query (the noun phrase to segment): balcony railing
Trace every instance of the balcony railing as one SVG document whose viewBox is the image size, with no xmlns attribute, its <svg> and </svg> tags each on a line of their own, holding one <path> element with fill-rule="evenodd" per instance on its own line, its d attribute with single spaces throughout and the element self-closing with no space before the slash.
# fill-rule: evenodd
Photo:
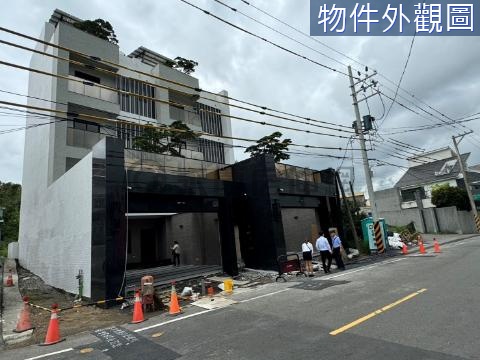
<svg viewBox="0 0 480 360">
<path fill-rule="evenodd" d="M 321 183 L 321 176 L 320 172 L 305 168 L 289 165 L 277 163 L 275 165 L 276 172 L 276 176 L 280 178 L 284 178 L 304 181 L 316 183 Z"/>
<path fill-rule="evenodd" d="M 198 160 L 167 155 L 151 153 L 129 149 L 125 149 L 125 167 L 130 170 L 137 171 L 141 171 L 182 176 L 195 177 L 228 181 L 232 181 L 232 169 L 224 164 L 221 164 Z"/>
<path fill-rule="evenodd" d="M 70 80 L 68 82 L 68 90 L 71 92 L 103 100 L 109 102 L 113 103 L 118 104 L 118 93 L 114 91 L 95 86 L 86 85 L 81 82 L 86 80 L 73 76 L 69 76 Z"/>
</svg>

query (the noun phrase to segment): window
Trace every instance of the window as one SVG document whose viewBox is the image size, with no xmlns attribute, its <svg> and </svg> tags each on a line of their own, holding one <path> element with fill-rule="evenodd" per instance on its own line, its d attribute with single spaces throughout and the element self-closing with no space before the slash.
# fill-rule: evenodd
<svg viewBox="0 0 480 360">
<path fill-rule="evenodd" d="M 137 125 L 132 124 L 120 123 L 116 126 L 117 137 L 124 140 L 125 142 L 125 148 L 130 149 L 134 149 L 133 143 L 135 138 L 141 135 L 143 131 L 143 128 Z"/>
<path fill-rule="evenodd" d="M 96 123 L 77 119 L 73 119 L 75 120 L 68 120 L 67 124 L 68 128 L 73 128 L 86 131 L 92 132 L 96 132 L 96 133 L 100 132 L 100 125 Z"/>
<path fill-rule="evenodd" d="M 80 71 L 75 71 L 74 74 L 76 77 L 95 83 L 100 84 L 100 78 Z"/>
<path fill-rule="evenodd" d="M 155 101 L 153 100 L 121 93 L 119 93 L 120 110 L 124 111 L 142 116 L 154 119 L 156 118 L 155 105 Z M 155 98 L 155 88 L 141 81 L 121 76 L 117 78 L 117 88 L 120 90 L 132 93 L 151 98 Z"/>
<path fill-rule="evenodd" d="M 197 107 L 196 109 L 200 116 L 202 131 L 218 136 L 222 136 L 223 132 L 221 118 L 221 111 L 213 107 L 201 103 L 197 103 Z M 199 147 L 204 156 L 204 160 L 207 161 L 224 164 L 225 162 L 224 144 L 206 139 L 199 139 Z"/>
<path fill-rule="evenodd" d="M 435 173 L 436 176 L 446 175 L 451 173 L 453 169 L 457 162 L 456 158 L 445 162 L 440 171 L 436 172 Z"/>
<path fill-rule="evenodd" d="M 200 138 L 199 141 L 199 150 L 203 153 L 205 161 L 223 164 L 225 163 L 224 144 L 222 143 Z"/>
<path fill-rule="evenodd" d="M 406 202 L 409 201 L 416 201 L 415 194 L 418 190 L 420 193 L 420 197 L 421 199 L 425 199 L 426 197 L 425 191 L 423 187 L 419 187 L 417 188 L 408 189 L 404 190 L 401 190 L 402 201 Z"/>
<path fill-rule="evenodd" d="M 221 111 L 215 108 L 201 103 L 197 103 L 197 111 L 200 115 L 202 130 L 213 135 L 221 136 L 223 133 L 221 118 Z"/>
</svg>

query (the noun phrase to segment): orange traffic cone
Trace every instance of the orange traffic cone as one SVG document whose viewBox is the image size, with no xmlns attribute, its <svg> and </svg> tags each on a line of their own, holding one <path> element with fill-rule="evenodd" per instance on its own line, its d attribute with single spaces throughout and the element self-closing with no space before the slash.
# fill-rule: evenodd
<svg viewBox="0 0 480 360">
<path fill-rule="evenodd" d="M 419 252 L 422 254 L 426 254 L 426 251 L 424 246 L 423 241 L 421 241 L 419 247 Z"/>
<path fill-rule="evenodd" d="M 402 253 L 403 255 L 407 255 L 408 253 L 408 248 L 406 244 L 404 242 L 402 249 Z"/>
<path fill-rule="evenodd" d="M 175 287 L 175 283 L 174 282 L 172 283 L 171 296 L 169 312 L 169 315 L 177 315 L 181 313 L 182 313 L 182 311 L 179 305 L 178 299 Z"/>
<path fill-rule="evenodd" d="M 131 322 L 133 324 L 139 323 L 145 321 L 143 313 L 142 302 L 140 298 L 140 291 L 136 289 L 134 305 L 133 318 Z"/>
<path fill-rule="evenodd" d="M 51 308 L 52 308 L 51 312 L 51 316 L 45 339 L 45 342 L 41 344 L 42 346 L 51 345 L 58 343 L 64 340 L 66 340 L 60 337 L 59 325 L 58 314 L 58 306 L 57 304 L 53 304 Z"/>
<path fill-rule="evenodd" d="M 5 287 L 10 287 L 14 286 L 13 279 L 12 271 L 10 268 L 8 276 L 5 283 Z"/>
<path fill-rule="evenodd" d="M 30 307 L 28 302 L 29 298 L 25 296 L 26 297 L 23 297 L 24 306 L 20 313 L 16 328 L 12 331 L 18 333 L 33 329 L 34 328 L 31 323 L 30 316 Z"/>
<path fill-rule="evenodd" d="M 434 237 L 434 252 L 437 253 L 441 253 L 441 251 L 440 246 L 438 242 Z"/>
</svg>

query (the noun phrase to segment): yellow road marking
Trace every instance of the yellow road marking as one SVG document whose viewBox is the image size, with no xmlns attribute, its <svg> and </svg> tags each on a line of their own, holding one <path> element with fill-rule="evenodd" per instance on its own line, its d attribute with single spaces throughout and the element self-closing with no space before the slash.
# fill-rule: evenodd
<svg viewBox="0 0 480 360">
<path fill-rule="evenodd" d="M 356 320 L 337 329 L 329 333 L 330 335 L 334 336 L 341 333 L 346 331 L 384 312 L 404 302 L 409 300 L 418 295 L 426 291 L 428 289 L 424 288 L 415 292 L 377 310 Z"/>
</svg>

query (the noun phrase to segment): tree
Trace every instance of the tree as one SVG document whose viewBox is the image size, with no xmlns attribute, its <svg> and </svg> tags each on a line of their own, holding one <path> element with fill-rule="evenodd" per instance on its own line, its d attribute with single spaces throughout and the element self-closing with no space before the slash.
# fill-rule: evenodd
<svg viewBox="0 0 480 360">
<path fill-rule="evenodd" d="M 102 19 L 97 19 L 93 21 L 89 20 L 74 23 L 73 25 L 77 28 L 88 33 L 100 38 L 108 41 L 114 44 L 119 44 L 112 26 L 109 22 Z"/>
<path fill-rule="evenodd" d="M 133 146 L 140 150 L 153 153 L 168 153 L 173 156 L 182 157 L 181 149 L 185 147 L 187 141 L 196 139 L 200 136 L 194 132 L 185 124 L 180 121 L 176 121 L 168 126 L 162 125 L 155 127 L 147 127 L 140 136 L 134 138 Z"/>
<path fill-rule="evenodd" d="M 12 183 L 4 183 L 0 182 L 0 207 L 5 208 L 4 213 L 4 222 L 0 224 L 2 236 L 2 242 L 0 248 L 0 253 L 5 255 L 6 249 L 9 242 L 16 241 L 18 240 L 20 206 L 21 196 L 21 185 Z"/>
<path fill-rule="evenodd" d="M 441 185 L 433 186 L 432 193 L 432 203 L 437 207 L 441 207 L 456 206 L 458 210 L 470 210 L 470 206 L 467 192 L 465 189 L 458 187 L 452 187 L 448 184 Z"/>
<path fill-rule="evenodd" d="M 285 152 L 288 151 L 288 146 L 292 143 L 291 139 L 286 139 L 279 141 L 283 134 L 277 131 L 267 136 L 263 137 L 257 141 L 257 145 L 253 145 L 249 147 L 245 150 L 246 153 L 250 153 L 250 157 L 254 157 L 263 154 L 270 154 L 274 156 L 274 161 L 279 162 L 282 160 L 287 160 L 291 157 Z"/>
<path fill-rule="evenodd" d="M 172 66 L 173 68 L 178 69 L 188 75 L 189 74 L 193 73 L 195 71 L 195 67 L 198 66 L 198 62 L 191 60 L 186 59 L 182 57 L 177 57 L 174 59 L 174 63 Z"/>
</svg>

